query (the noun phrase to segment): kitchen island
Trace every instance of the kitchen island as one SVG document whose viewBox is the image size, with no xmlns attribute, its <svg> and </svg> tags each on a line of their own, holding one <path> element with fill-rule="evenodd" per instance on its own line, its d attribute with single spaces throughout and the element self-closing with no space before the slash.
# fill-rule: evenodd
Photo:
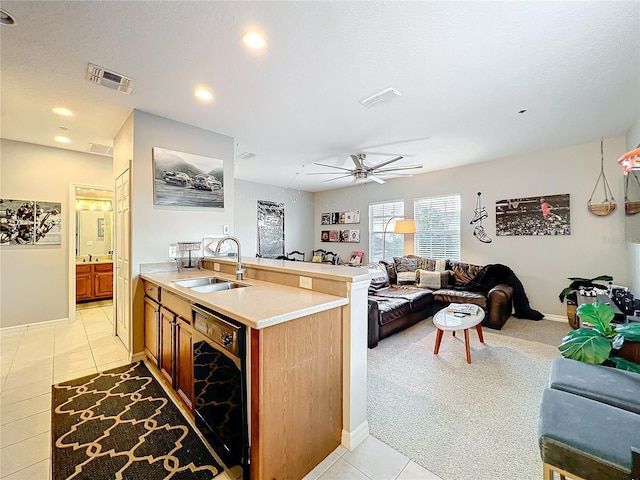
<svg viewBox="0 0 640 480">
<path fill-rule="evenodd" d="M 175 272 L 143 273 L 141 277 L 152 296 L 158 293 L 158 309 L 175 315 L 173 325 L 181 323 L 186 335 L 173 339 L 174 361 L 180 364 L 180 345 L 185 346 L 189 328 L 186 309 L 189 304 L 199 304 L 225 315 L 247 326 L 247 379 L 250 413 L 251 479 L 300 479 L 340 444 L 351 449 L 369 434 L 366 415 L 366 292 L 372 273 L 366 269 L 277 260 L 242 258 L 247 274 L 241 282 L 246 287 L 208 293 L 202 293 L 174 283 L 179 280 L 197 277 L 216 276 L 235 281 L 236 260 L 229 258 L 204 260 L 204 270 Z M 182 397 L 190 397 L 185 383 L 189 378 L 175 370 L 172 378 L 182 379 Z M 164 307 L 165 297 L 176 306 L 169 310 Z M 162 370 L 163 356 L 156 351 L 156 360 Z M 162 323 L 156 328 L 162 338 Z M 171 357 L 166 357 L 164 363 L 171 361 Z M 185 302 L 176 304 L 175 299 Z"/>
</svg>

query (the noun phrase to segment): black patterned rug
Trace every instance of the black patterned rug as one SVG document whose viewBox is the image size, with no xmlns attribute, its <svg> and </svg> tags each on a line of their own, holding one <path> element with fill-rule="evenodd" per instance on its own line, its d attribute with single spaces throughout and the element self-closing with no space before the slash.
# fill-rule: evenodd
<svg viewBox="0 0 640 480">
<path fill-rule="evenodd" d="M 92 479 L 154 480 L 159 479 L 190 480 L 212 479 L 223 470 L 162 387 L 142 362 L 139 362 L 52 386 L 52 463 L 54 479 Z"/>
</svg>

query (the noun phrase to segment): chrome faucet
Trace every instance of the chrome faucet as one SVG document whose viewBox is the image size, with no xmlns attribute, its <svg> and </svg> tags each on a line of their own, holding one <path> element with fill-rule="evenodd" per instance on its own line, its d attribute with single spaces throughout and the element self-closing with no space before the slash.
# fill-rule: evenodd
<svg viewBox="0 0 640 480">
<path fill-rule="evenodd" d="M 214 256 L 219 256 L 220 247 L 224 241 L 230 240 L 236 243 L 237 247 L 237 252 L 236 277 L 237 280 L 243 280 L 243 274 L 246 273 L 246 269 L 242 268 L 241 253 L 241 248 L 239 240 L 235 237 L 231 236 L 226 236 L 219 240 L 214 251 Z"/>
</svg>

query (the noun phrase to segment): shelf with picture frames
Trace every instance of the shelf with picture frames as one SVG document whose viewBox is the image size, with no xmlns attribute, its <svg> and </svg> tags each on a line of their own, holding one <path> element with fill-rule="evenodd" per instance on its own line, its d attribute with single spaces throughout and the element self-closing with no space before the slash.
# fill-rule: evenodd
<svg viewBox="0 0 640 480">
<path fill-rule="evenodd" d="M 353 211 L 335 212 L 326 212 L 321 214 L 321 225 L 327 227 L 321 230 L 321 242 L 360 243 L 360 229 L 349 228 L 348 225 L 360 224 L 360 210 Z"/>
</svg>

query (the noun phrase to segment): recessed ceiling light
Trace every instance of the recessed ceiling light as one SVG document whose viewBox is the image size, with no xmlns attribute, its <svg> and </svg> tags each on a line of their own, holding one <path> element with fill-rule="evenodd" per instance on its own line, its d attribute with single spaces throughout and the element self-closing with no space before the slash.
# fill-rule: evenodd
<svg viewBox="0 0 640 480">
<path fill-rule="evenodd" d="M 71 116 L 74 114 L 70 110 L 64 107 L 55 107 L 51 109 L 54 113 L 63 116 Z"/>
<path fill-rule="evenodd" d="M 244 44 L 248 47 L 252 49 L 259 50 L 265 47 L 266 43 L 266 39 L 260 34 L 256 32 L 248 32 L 243 35 L 242 40 Z"/>
<path fill-rule="evenodd" d="M 203 87 L 200 87 L 196 89 L 194 93 L 196 97 L 204 101 L 210 101 L 214 98 L 212 92 L 207 89 Z"/>
<path fill-rule="evenodd" d="M 71 141 L 68 137 L 62 136 L 57 136 L 53 138 L 56 142 L 63 143 L 70 143 Z"/>
<path fill-rule="evenodd" d="M 5 10 L 4 9 L 0 9 L 0 24 L 7 25 L 15 25 L 16 23 L 14 17 Z"/>
</svg>

